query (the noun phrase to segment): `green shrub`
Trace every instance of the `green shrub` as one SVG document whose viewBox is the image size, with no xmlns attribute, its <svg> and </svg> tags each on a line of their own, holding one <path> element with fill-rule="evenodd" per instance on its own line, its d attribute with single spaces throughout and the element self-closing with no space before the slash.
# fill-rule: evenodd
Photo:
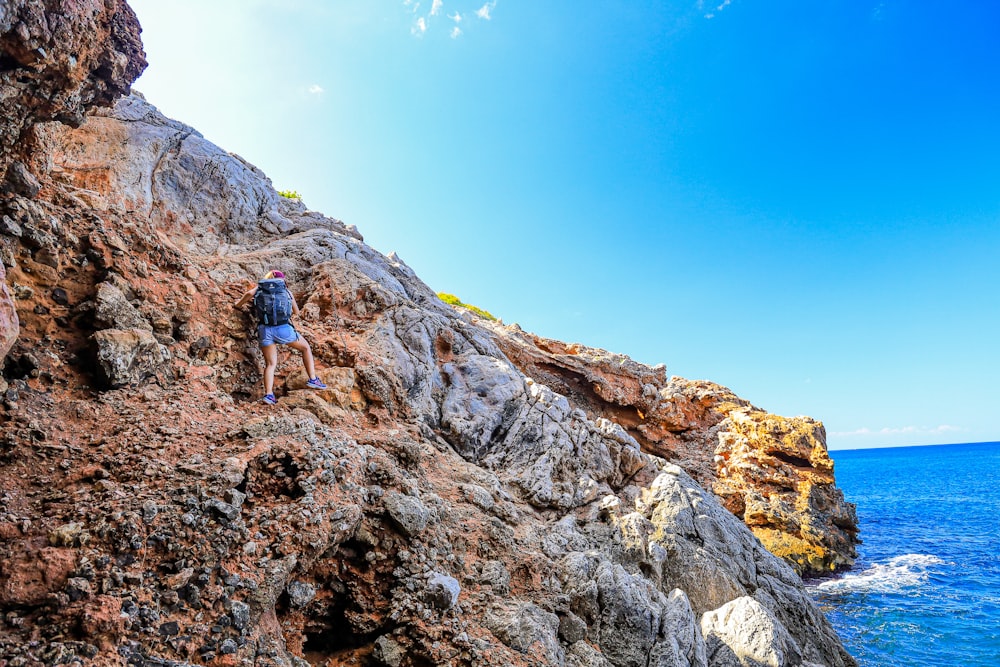
<svg viewBox="0 0 1000 667">
<path fill-rule="evenodd" d="M 476 306 L 464 303 L 456 296 L 451 294 L 441 292 L 437 295 L 442 301 L 452 306 L 463 308 L 470 311 L 478 316 L 491 321 L 497 321 L 496 317 L 490 313 Z"/>
<path fill-rule="evenodd" d="M 288 199 L 292 199 L 301 201 L 302 197 L 301 194 L 294 190 L 279 190 L 278 193 L 281 196 Z"/>
</svg>

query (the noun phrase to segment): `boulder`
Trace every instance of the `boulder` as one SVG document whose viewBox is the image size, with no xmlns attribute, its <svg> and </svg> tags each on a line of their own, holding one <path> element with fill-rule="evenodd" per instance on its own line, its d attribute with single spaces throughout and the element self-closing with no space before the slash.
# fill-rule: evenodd
<svg viewBox="0 0 1000 667">
<path fill-rule="evenodd" d="M 429 511 L 418 498 L 392 491 L 387 493 L 383 501 L 386 511 L 395 524 L 408 536 L 412 537 L 421 533 L 427 526 L 429 518 Z"/>
<path fill-rule="evenodd" d="M 137 308 L 130 303 L 121 289 L 109 282 L 103 282 L 98 285 L 96 298 L 95 317 L 97 324 L 106 328 L 117 329 L 139 329 L 152 332 L 153 327 Z"/>
<path fill-rule="evenodd" d="M 97 362 L 99 377 L 106 386 L 113 388 L 137 384 L 151 376 L 164 373 L 167 369 L 171 356 L 170 351 L 158 342 L 151 332 L 143 329 L 107 329 L 96 332 L 92 337 L 96 347 Z"/>
<path fill-rule="evenodd" d="M 701 621 L 701 629 L 706 641 L 709 664 L 713 667 L 779 667 L 802 664 L 802 657 L 795 643 L 783 625 L 768 610 L 752 597 L 744 596 L 730 602 L 716 610 L 703 614 Z"/>
<path fill-rule="evenodd" d="M 447 610 L 454 606 L 458 600 L 461 590 L 459 583 L 454 577 L 438 572 L 432 572 L 427 584 L 424 597 L 427 603 L 440 610 Z"/>
</svg>

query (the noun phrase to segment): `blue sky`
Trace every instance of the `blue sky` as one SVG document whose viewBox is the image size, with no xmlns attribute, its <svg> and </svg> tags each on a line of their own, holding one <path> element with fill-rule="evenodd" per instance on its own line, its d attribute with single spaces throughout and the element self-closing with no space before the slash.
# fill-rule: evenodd
<svg viewBox="0 0 1000 667">
<path fill-rule="evenodd" d="M 808 414 L 825 422 L 831 449 L 1000 440 L 1000 59 L 1000 4 L 984 2 L 886 0 L 882 2 L 653 1 L 275 0 L 133 0 L 151 66 L 135 85 L 154 105 L 263 169 L 279 188 L 298 190 L 309 207 L 357 226 L 372 246 L 385 253 L 395 250 L 429 284 L 544 336 L 606 348 L 650 364 L 664 362 L 670 374 L 717 381 L 768 411 L 786 415 Z"/>
</svg>

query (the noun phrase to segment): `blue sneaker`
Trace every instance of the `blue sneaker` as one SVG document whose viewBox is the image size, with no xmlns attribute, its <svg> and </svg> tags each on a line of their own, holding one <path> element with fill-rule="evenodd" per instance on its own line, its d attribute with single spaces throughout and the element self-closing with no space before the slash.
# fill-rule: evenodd
<svg viewBox="0 0 1000 667">
<path fill-rule="evenodd" d="M 307 381 L 306 385 L 311 388 L 320 390 L 327 389 L 327 385 L 323 383 L 319 377 L 315 377 L 317 378 L 312 378 Z"/>
<path fill-rule="evenodd" d="M 277 401 L 276 397 L 272 394 L 267 394 L 262 398 L 263 402 L 269 405 L 276 405 Z"/>
</svg>

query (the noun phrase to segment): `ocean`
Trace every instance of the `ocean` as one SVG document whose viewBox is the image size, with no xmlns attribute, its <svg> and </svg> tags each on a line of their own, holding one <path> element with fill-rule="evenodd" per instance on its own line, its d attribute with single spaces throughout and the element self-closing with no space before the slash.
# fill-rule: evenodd
<svg viewBox="0 0 1000 667">
<path fill-rule="evenodd" d="M 995 667 L 1000 666 L 1000 442 L 957 445 L 833 451 L 837 483 L 849 501 L 857 504 L 862 543 L 855 567 L 834 579 L 806 582 L 860 667 Z"/>
</svg>

